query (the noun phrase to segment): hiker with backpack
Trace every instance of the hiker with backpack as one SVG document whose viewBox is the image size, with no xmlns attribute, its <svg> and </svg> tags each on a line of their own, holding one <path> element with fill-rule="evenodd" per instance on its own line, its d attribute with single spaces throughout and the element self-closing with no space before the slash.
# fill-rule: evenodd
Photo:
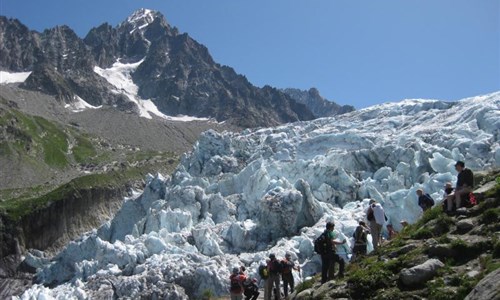
<svg viewBox="0 0 500 300">
<path fill-rule="evenodd" d="M 449 195 L 448 194 L 447 201 L 447 212 L 453 212 L 453 206 L 455 203 L 455 210 L 463 206 L 463 201 L 472 191 L 474 185 L 474 181 L 473 172 L 469 169 L 465 167 L 465 163 L 462 161 L 457 161 L 455 165 L 455 169 L 458 173 L 457 177 L 457 181 L 455 191 Z"/>
<path fill-rule="evenodd" d="M 260 277 L 264 284 L 263 283 L 264 289 L 264 299 L 270 299 L 271 296 L 269 295 L 268 297 L 269 272 L 267 266 L 267 265 L 269 262 L 269 260 L 266 260 L 266 262 L 261 263 L 258 268 L 258 273 Z"/>
<path fill-rule="evenodd" d="M 242 300 L 243 298 L 243 294 L 244 290 L 243 283 L 246 279 L 245 275 L 241 273 L 241 269 L 239 267 L 235 267 L 232 269 L 232 273 L 230 276 L 230 292 L 231 300 Z"/>
<path fill-rule="evenodd" d="M 364 221 L 360 221 L 358 226 L 357 226 L 353 235 L 354 239 L 354 245 L 352 251 L 353 255 L 352 256 L 351 261 L 355 261 L 357 257 L 361 256 L 366 255 L 367 251 L 367 236 L 370 232 L 369 228 L 367 227 L 365 222 Z"/>
<path fill-rule="evenodd" d="M 374 200 L 372 198 L 369 202 L 369 207 L 366 213 L 366 217 L 369 222 L 370 226 L 370 231 L 372 236 L 372 240 L 374 251 L 377 251 L 380 244 L 380 238 L 382 227 L 385 222 L 387 217 L 385 215 L 384 208 L 378 203 Z"/>
<path fill-rule="evenodd" d="M 424 193 L 423 189 L 417 189 L 416 192 L 418 199 L 418 205 L 422 208 L 423 212 L 424 212 L 433 207 L 435 203 L 435 202 L 431 196 L 427 193 Z"/>
<path fill-rule="evenodd" d="M 315 240 L 314 245 L 314 249 L 317 253 L 321 255 L 322 267 L 322 272 L 321 283 L 323 284 L 328 281 L 334 279 L 335 269 L 335 263 L 339 263 L 339 272 L 338 276 L 343 278 L 344 274 L 345 262 L 336 252 L 335 247 L 337 245 L 345 244 L 347 240 L 339 241 L 338 238 L 338 234 L 334 230 L 334 226 L 335 226 L 333 222 L 327 222 L 325 231 Z"/>
<path fill-rule="evenodd" d="M 280 299 L 280 275 L 282 268 L 280 261 L 276 258 L 275 254 L 270 254 L 268 263 L 267 268 L 269 276 L 266 283 L 265 290 L 265 294 L 266 300 L 271 300 L 271 296 L 273 291 L 273 287 L 275 288 L 275 292 L 276 296 L 275 299 Z"/>
<path fill-rule="evenodd" d="M 288 287 L 290 287 L 290 293 L 293 293 L 294 289 L 294 283 L 293 270 L 301 271 L 300 270 L 300 266 L 295 266 L 295 263 L 292 261 L 290 253 L 286 253 L 285 257 L 286 258 L 281 261 L 282 267 L 282 275 L 284 294 L 285 297 L 288 297 Z"/>
</svg>

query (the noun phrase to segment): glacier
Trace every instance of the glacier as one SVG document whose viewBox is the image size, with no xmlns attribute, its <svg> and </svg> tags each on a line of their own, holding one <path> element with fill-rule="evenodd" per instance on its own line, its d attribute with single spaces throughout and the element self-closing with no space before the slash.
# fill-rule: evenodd
<svg viewBox="0 0 500 300">
<path fill-rule="evenodd" d="M 369 199 L 375 199 L 383 205 L 390 222 L 398 230 L 402 219 L 412 223 L 421 216 L 415 192 L 421 187 L 440 203 L 444 183 L 456 181 L 455 160 L 462 160 L 473 170 L 500 167 L 500 92 L 453 102 L 414 99 L 374 106 L 339 116 L 289 124 L 271 128 L 248 129 L 238 133 L 208 131 L 202 134 L 190 153 L 184 155 L 174 173 L 169 176 L 148 175 L 143 193 L 124 200 L 122 207 L 112 220 L 67 245 L 59 254 L 49 260 L 37 250 L 26 253 L 26 261 L 37 268 L 37 283 L 17 299 L 110 299 L 114 297 L 130 299 L 140 297 L 173 299 L 200 298 L 207 289 L 218 295 L 227 294 L 231 268 L 245 264 L 251 276 L 257 277 L 257 268 L 272 252 L 281 258 L 288 252 L 302 267 L 302 273 L 294 273 L 297 282 L 320 271 L 320 259 L 313 251 L 313 239 L 322 232 L 327 221 L 335 221 L 338 233 L 351 244 L 351 236 L 359 220 L 364 218 Z M 350 247 L 341 247 L 338 252 L 348 257 Z"/>
</svg>

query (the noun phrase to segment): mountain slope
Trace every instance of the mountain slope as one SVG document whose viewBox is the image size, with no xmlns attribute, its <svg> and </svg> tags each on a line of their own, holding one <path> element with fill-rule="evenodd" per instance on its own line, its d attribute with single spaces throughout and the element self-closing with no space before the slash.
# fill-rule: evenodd
<svg viewBox="0 0 500 300">
<path fill-rule="evenodd" d="M 251 276 L 256 276 L 257 267 L 272 253 L 282 258 L 287 251 L 301 264 L 302 276 L 310 276 L 319 271 L 320 259 L 314 254 L 312 240 L 323 231 L 325 222 L 334 220 L 340 239 L 350 239 L 358 221 L 363 218 L 370 199 L 375 199 L 385 207 L 386 213 L 396 230 L 400 230 L 399 221 L 404 218 L 412 224 L 420 218 L 421 210 L 418 206 L 415 191 L 421 187 L 440 203 L 442 188 L 445 182 L 457 180 L 453 166 L 456 160 L 462 160 L 473 170 L 493 168 L 500 166 L 500 148 L 498 132 L 500 128 L 500 92 L 449 103 L 433 100 L 411 100 L 375 106 L 339 116 L 238 133 L 208 131 L 201 136 L 192 152 L 184 156 L 172 177 L 149 177 L 143 194 L 126 202 L 110 223 L 70 244 L 51 263 L 28 254 L 30 263 L 41 267 L 36 275 L 42 282 L 54 284 L 53 290 L 36 285 L 25 295 L 75 295 L 83 291 L 91 298 L 105 292 L 111 296 L 148 297 L 167 286 L 178 294 L 198 298 L 208 289 L 218 295 L 227 294 L 229 272 L 232 266 L 246 265 Z M 338 253 L 344 255 L 348 249 L 339 246 Z"/>
<path fill-rule="evenodd" d="M 245 127 L 267 126 L 302 120 L 311 120 L 315 116 L 302 104 L 298 103 L 281 91 L 270 87 L 256 88 L 243 76 L 236 74 L 232 68 L 215 63 L 205 47 L 169 25 L 161 13 L 144 9 L 137 11 L 116 27 L 105 24 L 90 30 L 85 39 L 80 39 L 68 26 L 59 26 L 40 33 L 30 31 L 18 21 L 0 17 L 0 38 L 3 43 L 0 52 L 4 57 L 0 62 L 0 68 L 9 71 L 32 71 L 31 75 L 22 86 L 27 89 L 44 92 L 59 99 L 63 105 L 83 101 L 93 106 L 112 106 L 124 111 L 141 114 L 142 102 L 147 102 L 149 107 L 160 112 L 159 117 L 182 115 L 214 119 Z M 133 65 L 128 74 L 134 87 L 134 95 L 125 92 L 100 74 L 111 70 L 116 64 Z M 19 56 L 15 51 L 20 48 L 24 49 Z"/>
</svg>

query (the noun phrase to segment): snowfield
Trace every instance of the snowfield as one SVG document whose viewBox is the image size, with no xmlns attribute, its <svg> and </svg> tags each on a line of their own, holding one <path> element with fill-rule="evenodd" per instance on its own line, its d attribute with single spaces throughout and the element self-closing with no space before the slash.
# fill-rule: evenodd
<svg viewBox="0 0 500 300">
<path fill-rule="evenodd" d="M 125 201 L 122 208 L 110 222 L 72 242 L 52 260 L 37 251 L 28 252 L 25 262 L 38 268 L 37 278 L 42 282 L 24 293 L 20 298 L 90 299 L 155 297 L 169 299 L 200 298 L 204 291 L 210 290 L 219 295 L 228 293 L 228 277 L 233 266 L 246 265 L 251 275 L 256 276 L 256 268 L 273 252 L 280 258 L 288 251 L 302 267 L 302 274 L 295 273 L 296 282 L 320 270 L 320 258 L 314 254 L 312 240 L 322 232 L 326 221 L 334 221 L 340 234 L 349 240 L 359 220 L 363 219 L 370 198 L 382 202 L 391 223 L 399 230 L 399 223 L 403 218 L 412 223 L 422 214 L 417 202 L 415 191 L 421 187 L 440 203 L 443 185 L 448 181 L 455 182 L 454 162 L 461 159 L 473 170 L 500 166 L 500 92 L 451 103 L 434 100 L 411 100 L 374 106 L 337 117 L 284 125 L 279 127 L 220 134 L 210 130 L 203 134 L 191 152 L 185 155 L 172 176 L 155 175 L 147 177 L 147 186 L 141 195 Z M 349 248 L 340 248 L 337 252 L 347 254 Z M 50 289 L 41 284 L 56 286 Z"/>
<path fill-rule="evenodd" d="M 4 71 L 0 71 L 0 84 L 19 83 L 23 83 L 28 78 L 31 73 L 32 72 L 21 72 L 13 73 Z"/>
</svg>

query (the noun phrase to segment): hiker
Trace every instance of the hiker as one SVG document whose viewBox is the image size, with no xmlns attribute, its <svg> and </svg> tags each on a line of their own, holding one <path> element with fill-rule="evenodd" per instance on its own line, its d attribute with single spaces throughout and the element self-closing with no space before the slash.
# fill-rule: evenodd
<svg viewBox="0 0 500 300">
<path fill-rule="evenodd" d="M 455 204 L 455 209 L 461 208 L 463 199 L 471 192 L 474 185 L 474 181 L 473 172 L 469 169 L 465 167 L 465 163 L 462 161 L 456 161 L 455 168 L 458 173 L 457 177 L 457 181 L 454 193 L 451 193 L 447 198 L 447 212 L 453 212 L 453 204 Z"/>
<path fill-rule="evenodd" d="M 358 256 L 366 255 L 367 251 L 367 236 L 370 232 L 369 228 L 367 227 L 365 222 L 364 221 L 360 221 L 358 226 L 357 226 L 353 235 L 354 239 L 354 245 L 352 251 L 353 255 L 352 256 L 351 261 L 355 261 Z"/>
<path fill-rule="evenodd" d="M 374 200 L 372 198 L 369 202 L 369 207 L 366 213 L 367 219 L 370 223 L 370 231 L 372 236 L 372 240 L 374 251 L 378 251 L 377 250 L 380 244 L 380 238 L 382 227 L 385 222 L 385 213 L 383 207 L 378 203 Z"/>
<path fill-rule="evenodd" d="M 294 283 L 293 270 L 300 271 L 300 266 L 295 266 L 295 263 L 292 261 L 290 253 L 286 253 L 285 257 L 286 258 L 282 260 L 282 276 L 284 292 L 284 296 L 288 298 L 288 285 L 290 288 L 290 293 L 293 293 L 294 289 Z"/>
<path fill-rule="evenodd" d="M 272 290 L 273 292 L 273 286 L 275 289 L 276 299 L 280 300 L 280 279 L 281 265 L 274 254 L 270 254 L 269 256 L 269 260 L 267 266 L 267 267 L 269 274 L 265 288 L 265 294 L 266 300 L 271 300 Z"/>
<path fill-rule="evenodd" d="M 271 282 L 267 279 L 269 279 L 269 272 L 267 268 L 267 265 L 269 262 L 268 258 L 265 263 L 261 263 L 258 269 L 258 273 L 261 279 L 264 283 L 264 299 L 270 299 L 271 295 L 268 295 L 268 284 Z"/>
<path fill-rule="evenodd" d="M 452 183 L 450 182 L 446 182 L 446 185 L 445 183 L 444 187 L 443 195 L 442 208 L 445 213 L 447 210 L 447 206 L 448 204 L 447 199 L 450 194 L 452 194 L 453 190 Z"/>
<path fill-rule="evenodd" d="M 245 300 L 256 300 L 260 294 L 259 289 L 257 285 L 257 281 L 255 278 L 249 279 L 251 278 L 247 278 L 243 283 L 244 292 L 245 298 Z"/>
<path fill-rule="evenodd" d="M 333 222 L 327 222 L 326 229 L 323 233 L 326 237 L 327 241 L 326 246 L 325 253 L 321 254 L 322 268 L 322 273 L 321 282 L 322 284 L 334 278 L 335 268 L 336 261 L 339 265 L 339 272 L 338 276 L 343 278 L 344 274 L 345 262 L 335 251 L 335 245 L 346 244 L 345 238 L 342 242 L 337 239 L 337 233 L 333 231 L 335 226 Z"/>
<path fill-rule="evenodd" d="M 243 283 L 246 279 L 245 275 L 241 273 L 241 269 L 238 267 L 234 267 L 230 276 L 230 290 L 231 300 L 242 300 L 243 298 L 243 291 L 244 293 Z"/>
<path fill-rule="evenodd" d="M 387 240 L 391 240 L 395 238 L 397 236 L 398 232 L 394 230 L 393 225 L 389 223 L 389 224 L 386 225 L 387 231 Z"/>
<path fill-rule="evenodd" d="M 421 189 L 417 189 L 416 192 L 416 193 L 418 197 L 418 205 L 422 208 L 423 212 L 427 211 L 429 209 L 434 205 L 434 201 L 430 195 L 426 193 Z"/>
</svg>

